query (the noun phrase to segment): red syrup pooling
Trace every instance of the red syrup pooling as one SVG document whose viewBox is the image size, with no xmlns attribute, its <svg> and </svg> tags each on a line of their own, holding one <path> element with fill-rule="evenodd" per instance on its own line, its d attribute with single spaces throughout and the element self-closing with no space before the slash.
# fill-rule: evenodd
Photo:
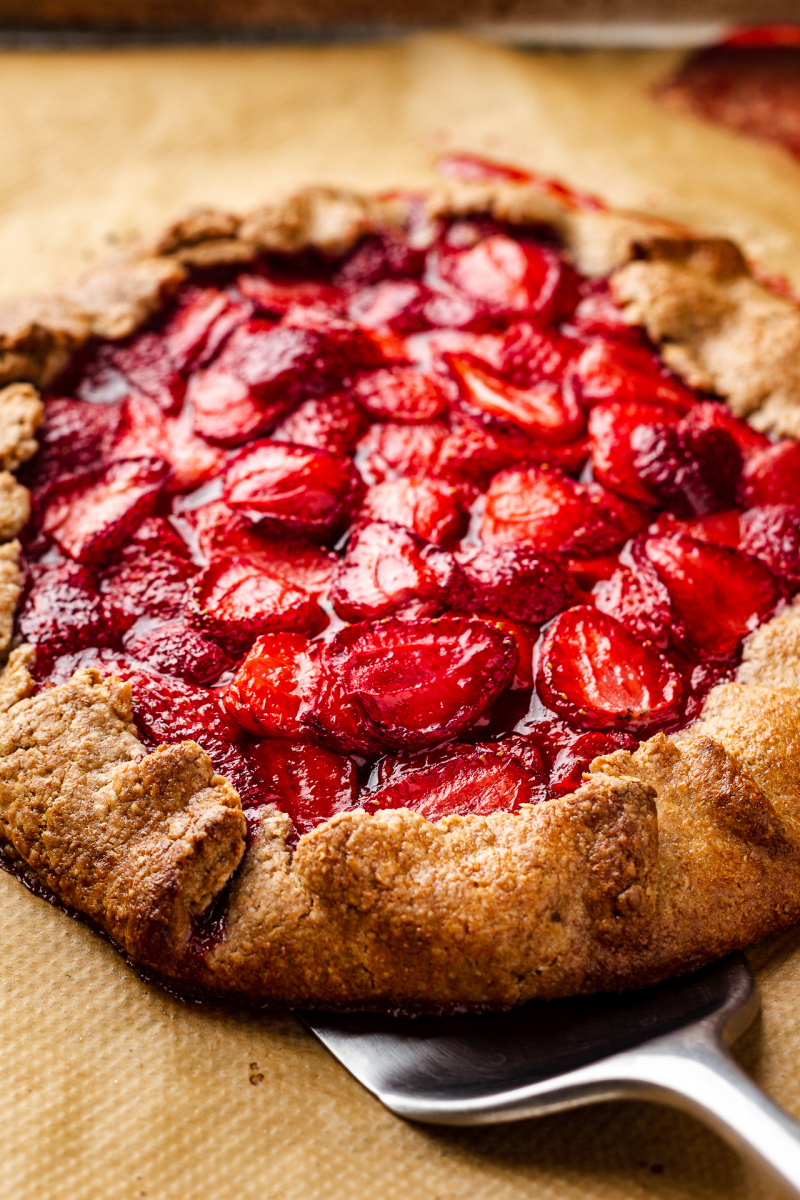
<svg viewBox="0 0 800 1200">
<path fill-rule="evenodd" d="M 23 475 L 33 494 L 33 516 L 23 535 L 27 573 L 17 632 L 36 645 L 39 686 L 62 682 L 83 665 L 131 681 L 137 730 L 146 747 L 194 738 L 238 790 L 251 821 L 272 804 L 292 818 L 290 845 L 320 822 L 347 809 L 411 808 L 428 817 L 515 810 L 573 790 L 593 758 L 693 721 L 709 689 L 735 672 L 744 639 L 800 588 L 800 445 L 766 437 L 669 373 L 640 329 L 625 326 L 605 283 L 579 277 L 546 229 L 514 230 L 481 218 L 436 225 L 426 249 L 393 235 L 369 235 L 341 260 L 291 255 L 205 275 L 184 286 L 163 313 L 125 343 L 92 342 L 47 396 L 41 451 Z M 216 910 L 199 922 L 192 941 L 201 956 L 221 934 L 223 917 Z"/>
</svg>

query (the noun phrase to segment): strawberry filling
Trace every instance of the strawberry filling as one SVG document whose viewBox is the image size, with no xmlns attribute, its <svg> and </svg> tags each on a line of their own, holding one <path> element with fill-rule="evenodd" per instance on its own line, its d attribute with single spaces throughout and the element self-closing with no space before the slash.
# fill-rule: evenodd
<svg viewBox="0 0 800 1200">
<path fill-rule="evenodd" d="M 429 819 L 516 811 L 574 790 L 593 759 L 694 720 L 710 687 L 735 672 L 745 637 L 800 589 L 800 445 L 760 434 L 715 399 L 698 394 L 670 373 L 640 330 L 626 325 L 605 281 L 580 279 L 547 231 L 513 230 L 483 218 L 432 225 L 428 248 L 398 234 L 370 234 L 342 258 L 268 256 L 250 266 L 219 269 L 185 285 L 147 326 L 124 342 L 94 341 L 81 351 L 47 397 L 40 454 L 22 473 L 34 500 L 23 538 L 27 573 L 16 631 L 36 646 L 38 684 L 60 683 L 81 665 L 131 681 L 137 730 L 146 746 L 194 738 L 239 790 L 251 819 L 273 806 L 288 814 L 297 837 L 342 811 L 408 808 Z"/>
</svg>

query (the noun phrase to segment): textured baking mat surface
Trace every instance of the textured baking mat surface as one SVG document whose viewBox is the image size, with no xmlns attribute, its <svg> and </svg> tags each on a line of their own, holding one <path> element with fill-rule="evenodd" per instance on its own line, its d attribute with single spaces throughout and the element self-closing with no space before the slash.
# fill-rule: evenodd
<svg viewBox="0 0 800 1200">
<path fill-rule="evenodd" d="M 466 149 L 527 164 L 620 204 L 641 207 L 737 237 L 766 268 L 800 285 L 800 166 L 783 153 L 657 108 L 646 90 L 674 61 L 668 53 L 524 53 L 433 34 L 392 45 L 0 53 L 0 294 L 49 288 L 107 252 L 110 245 L 199 203 L 250 206 L 274 191 L 317 180 L 369 187 L 429 183 L 435 154 L 450 148 Z M 187 1006 L 138 979 L 102 940 L 0 873 L 0 1108 L 4 1129 L 0 1195 L 11 1200 L 440 1200 L 746 1200 L 778 1196 L 717 1139 L 689 1118 L 644 1104 L 609 1104 L 509 1127 L 456 1131 L 415 1128 L 388 1115 L 289 1017 Z M 779 1102 L 800 1119 L 800 932 L 791 931 L 755 952 L 764 1013 L 737 1050 L 743 1063 Z"/>
</svg>

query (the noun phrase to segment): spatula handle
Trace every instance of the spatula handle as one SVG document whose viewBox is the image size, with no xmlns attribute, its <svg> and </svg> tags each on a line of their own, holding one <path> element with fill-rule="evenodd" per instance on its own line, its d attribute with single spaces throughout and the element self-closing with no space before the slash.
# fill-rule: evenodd
<svg viewBox="0 0 800 1200">
<path fill-rule="evenodd" d="M 661 1101 L 694 1114 L 712 1127 L 726 1140 L 756 1163 L 766 1167 L 791 1195 L 800 1197 L 800 1126 L 766 1096 L 738 1066 L 718 1039 L 701 1028 L 677 1031 L 637 1050 L 624 1053 L 616 1058 L 617 1068 L 639 1097 Z"/>
</svg>

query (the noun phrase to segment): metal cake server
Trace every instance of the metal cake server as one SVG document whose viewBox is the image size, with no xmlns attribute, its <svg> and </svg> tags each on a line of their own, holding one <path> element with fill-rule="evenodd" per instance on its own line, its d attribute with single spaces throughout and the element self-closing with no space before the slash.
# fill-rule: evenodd
<svg viewBox="0 0 800 1200">
<path fill-rule="evenodd" d="M 745 957 L 739 952 L 692 974 L 649 989 L 528 1004 L 506 1013 L 444 1017 L 395 1018 L 379 1014 L 304 1013 L 301 1019 L 332 1054 L 394 1114 L 417 1121 L 447 1125 L 475 1125 L 523 1119 L 604 1100 L 624 1098 L 659 1101 L 693 1113 L 800 1197 L 800 1127 L 764 1094 L 736 1064 L 725 1048 L 749 1026 L 759 1008 L 755 982 Z"/>
</svg>

